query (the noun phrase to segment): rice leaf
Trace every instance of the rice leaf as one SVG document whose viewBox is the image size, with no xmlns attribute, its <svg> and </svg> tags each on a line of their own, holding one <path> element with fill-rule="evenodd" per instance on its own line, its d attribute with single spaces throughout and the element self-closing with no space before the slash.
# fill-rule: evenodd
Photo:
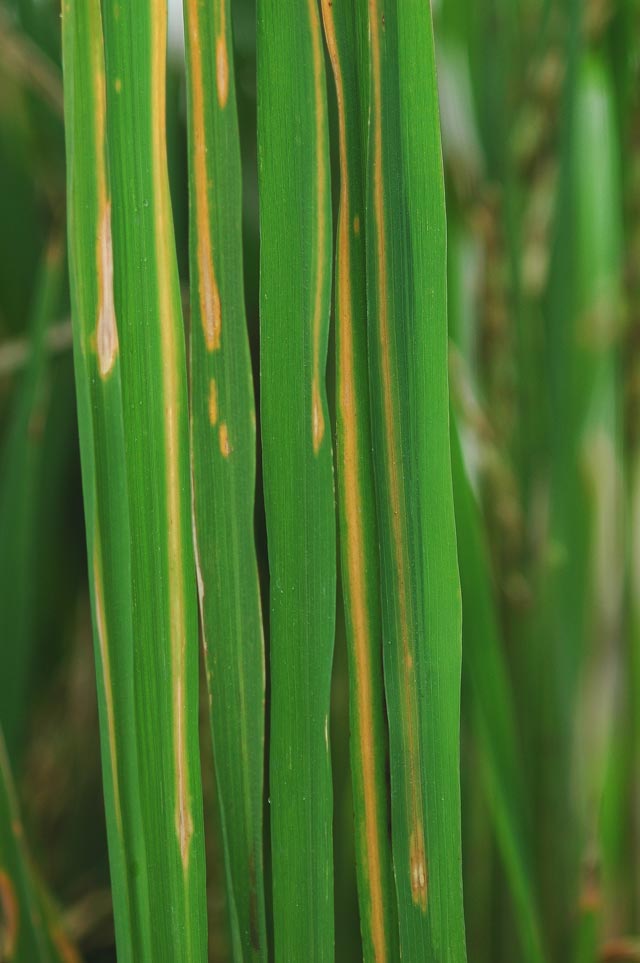
<svg viewBox="0 0 640 963">
<path fill-rule="evenodd" d="M 267 960 L 267 945 L 264 900 L 262 810 L 263 804 L 265 672 L 261 604 L 253 525 L 256 464 L 256 433 L 254 397 L 244 301 L 241 218 L 242 185 L 229 0 L 217 0 L 205 6 L 195 0 L 184 5 L 187 49 L 190 181 L 191 345 L 191 447 L 196 553 L 211 722 L 224 851 L 234 960 Z"/>
<path fill-rule="evenodd" d="M 167 170 L 165 123 L 166 5 L 150 0 L 127 5 L 109 0 L 103 4 L 107 90 L 107 142 L 112 193 L 114 316 L 117 321 L 117 341 L 113 330 L 103 365 L 108 371 L 112 357 L 121 357 L 122 401 L 126 466 L 126 496 L 129 506 L 135 718 L 140 766 L 140 800 L 148 875 L 148 901 L 152 919 L 151 950 L 154 960 L 205 960 L 207 939 L 202 796 L 198 739 L 198 633 L 195 569 L 192 539 L 185 346 Z"/>
<path fill-rule="evenodd" d="M 358 72 L 356 11 L 351 5 L 323 0 L 322 10 L 326 40 L 334 76 L 338 109 L 340 168 L 340 196 L 335 273 L 336 302 L 337 434 L 338 497 L 340 520 L 343 590 L 347 627 L 350 692 L 351 753 L 360 916 L 364 960 L 397 960 L 398 945 L 395 897 L 388 832 L 389 804 L 386 781 L 387 738 L 383 699 L 380 593 L 369 401 L 366 300 L 364 185 L 363 181 L 365 149 L 360 135 L 363 129 Z"/>
<path fill-rule="evenodd" d="M 270 575 L 270 650 L 271 678 L 270 790 L 275 958 L 279 960 L 332 961 L 334 946 L 332 833 L 332 796 L 328 720 L 335 621 L 336 558 L 331 435 L 325 388 L 325 374 L 331 281 L 331 215 L 326 92 L 321 23 L 315 0 L 260 0 L 258 7 L 258 132 L 261 250 L 261 385 L 264 488 Z"/>
<path fill-rule="evenodd" d="M 370 119 L 367 196 L 367 238 L 370 372 L 376 493 L 381 550 L 384 669 L 390 735 L 393 854 L 398 900 L 401 954 L 408 959 L 456 963 L 466 959 L 461 874 L 459 748 L 461 613 L 451 482 L 447 374 L 446 223 L 431 10 L 417 0 L 384 3 L 376 0 L 370 4 Z"/>
</svg>

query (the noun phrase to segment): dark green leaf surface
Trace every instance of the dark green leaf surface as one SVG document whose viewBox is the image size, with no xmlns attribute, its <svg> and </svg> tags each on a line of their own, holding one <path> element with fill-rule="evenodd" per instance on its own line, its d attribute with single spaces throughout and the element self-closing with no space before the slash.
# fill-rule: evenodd
<svg viewBox="0 0 640 963">
<path fill-rule="evenodd" d="M 29 690 L 28 686 L 35 639 L 35 603 L 38 595 L 35 573 L 40 538 L 38 504 L 41 476 L 44 469 L 42 453 L 43 435 L 48 405 L 46 378 L 48 365 L 46 333 L 59 308 L 64 261 L 63 244 L 56 238 L 47 247 L 38 276 L 28 330 L 31 348 L 28 364 L 19 382 L 0 455 L 0 531 L 2 535 L 2 552 L 0 556 L 0 637 L 4 642 L 1 653 L 0 678 L 0 721 L 14 767 L 22 745 Z"/>
<path fill-rule="evenodd" d="M 335 615 L 336 560 L 331 437 L 325 390 L 325 369 L 331 281 L 331 219 L 326 94 L 321 22 L 315 0 L 260 0 L 258 7 L 258 128 L 261 252 L 261 386 L 264 487 L 271 585 L 270 628 L 271 693 L 270 787 L 275 960 L 331 961 L 334 953 L 332 838 L 332 798 L 328 718 Z"/>
<path fill-rule="evenodd" d="M 34 874 L 26 844 L 3 734 L 0 727 L 0 959 L 6 963 L 79 963 L 78 954 L 67 938 L 55 911 Z"/>
</svg>

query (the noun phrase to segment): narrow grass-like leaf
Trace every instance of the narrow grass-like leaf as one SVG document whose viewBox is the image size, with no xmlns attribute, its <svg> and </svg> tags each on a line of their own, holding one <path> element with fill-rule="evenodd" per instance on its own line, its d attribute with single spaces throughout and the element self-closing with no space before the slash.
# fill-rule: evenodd
<svg viewBox="0 0 640 963">
<path fill-rule="evenodd" d="M 265 671 L 261 607 L 253 524 L 256 462 L 256 430 L 252 376 L 244 303 L 241 220 L 242 187 L 229 0 L 214 0 L 209 5 L 190 0 L 185 5 L 189 113 L 191 253 L 191 439 L 196 552 L 211 722 L 223 840 L 234 960 L 266 960 L 267 952 L 263 875 L 262 792 L 263 788 Z"/>
<path fill-rule="evenodd" d="M 0 555 L 0 636 L 3 640 L 0 671 L 0 720 L 14 767 L 22 744 L 34 637 L 34 600 L 37 596 L 34 571 L 39 537 L 37 503 L 42 465 L 41 447 L 46 404 L 44 383 L 47 365 L 46 332 L 59 306 L 64 259 L 62 242 L 56 238 L 48 245 L 39 274 L 28 331 L 31 349 L 27 366 L 18 384 L 0 455 L 0 530 L 2 534 L 2 551 Z"/>
<path fill-rule="evenodd" d="M 566 525 L 558 526 L 569 565 L 557 575 L 560 586 L 571 592 L 578 626 L 574 715 L 578 735 L 574 749 L 574 764 L 580 787 L 578 815 L 581 847 L 580 919 L 575 960 L 584 963 L 597 957 L 601 905 L 616 851 L 625 845 L 619 827 L 624 813 L 610 808 L 617 794 L 618 761 L 613 739 L 619 701 L 617 642 L 621 630 L 623 572 L 621 415 L 617 393 L 619 378 L 618 342 L 621 332 L 621 275 L 622 225 L 616 107 L 611 72 L 604 56 L 586 50 L 580 61 L 575 104 L 575 150 L 571 165 L 576 217 L 575 308 L 567 368 L 571 403 L 566 444 L 574 451 L 574 461 L 565 464 L 564 487 L 558 491 L 558 506 Z M 558 598 L 556 612 L 566 625 L 565 600 Z"/>
<path fill-rule="evenodd" d="M 38 880 L 35 876 L 27 849 L 3 734 L 0 727 L 0 959 L 6 963 L 78 963 L 79 959 Z"/>
<path fill-rule="evenodd" d="M 379 566 L 370 420 L 366 318 L 366 268 L 362 125 L 358 79 L 355 8 L 348 3 L 322 0 L 325 35 L 335 81 L 338 110 L 340 169 L 340 205 L 337 235 L 336 272 L 337 459 L 343 587 L 348 641 L 350 692 L 351 750 L 359 899 L 364 959 L 381 962 L 398 958 L 397 924 L 388 827 L 389 807 L 386 779 L 387 739 L 383 695 Z"/>
<path fill-rule="evenodd" d="M 500 639 L 497 616 L 490 577 L 489 558 L 484 539 L 479 509 L 465 471 L 456 424 L 452 424 L 452 467 L 463 611 L 463 680 L 469 693 L 470 713 L 474 739 L 480 750 L 487 803 L 509 884 L 517 920 L 517 930 L 520 941 L 519 958 L 534 963 L 541 963 L 545 959 L 532 879 L 532 867 L 526 851 L 527 828 L 524 786 L 516 739 L 516 721 Z"/>
<path fill-rule="evenodd" d="M 191 519 L 185 348 L 166 159 L 165 109 L 166 5 L 155 0 L 126 4 L 114 0 L 103 3 L 107 85 L 107 138 L 112 194 L 114 301 L 119 330 L 131 551 L 136 726 L 140 764 L 140 797 L 148 871 L 149 904 L 154 924 L 151 934 L 153 961 L 205 960 L 207 942 L 202 797 L 198 740 L 198 629 Z"/>
<path fill-rule="evenodd" d="M 331 279 L 331 223 L 326 88 L 320 16 L 314 0 L 260 0 L 258 7 L 258 132 L 261 242 L 261 388 L 264 485 L 271 586 L 271 702 L 270 783 L 275 955 L 277 960 L 330 961 L 334 952 L 332 837 L 332 799 L 328 719 L 335 616 L 336 565 L 331 436 L 325 389 L 325 372 Z"/>
<path fill-rule="evenodd" d="M 151 960 L 151 917 L 148 902 L 147 869 L 140 797 L 142 786 L 137 743 L 134 695 L 134 658 L 129 519 L 118 319 L 114 304 L 111 229 L 111 201 L 106 150 L 106 88 L 99 0 L 65 0 L 62 6 L 70 281 L 74 344 L 74 360 L 86 530 L 92 604 L 104 793 L 118 958 L 126 963 Z"/>
<path fill-rule="evenodd" d="M 459 963 L 466 958 L 461 875 L 459 747 L 461 612 L 450 466 L 447 366 L 446 268 L 446 225 L 432 26 L 430 8 L 417 0 L 370 3 L 370 123 L 368 157 L 367 238 L 370 367 L 376 490 L 381 550 L 384 669 L 390 736 L 393 854 L 398 900 L 401 953 L 405 958 L 443 963 Z"/>
</svg>

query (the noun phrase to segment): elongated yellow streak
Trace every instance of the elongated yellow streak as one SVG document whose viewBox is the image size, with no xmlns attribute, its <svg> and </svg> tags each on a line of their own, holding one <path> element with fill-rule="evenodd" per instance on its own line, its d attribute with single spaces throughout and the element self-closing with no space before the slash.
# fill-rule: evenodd
<svg viewBox="0 0 640 963">
<path fill-rule="evenodd" d="M 98 197 L 98 236 L 96 240 L 96 268 L 98 283 L 98 314 L 96 325 L 95 340 L 99 374 L 104 380 L 111 373 L 118 353 L 118 337 L 113 290 L 113 264 L 111 222 L 111 204 L 108 191 L 105 154 L 106 110 L 106 82 L 101 49 L 99 45 L 101 34 L 97 30 L 91 52 L 93 62 L 92 67 L 94 103 L 95 107 L 94 124 L 95 171 Z"/>
<path fill-rule="evenodd" d="M 410 816 L 410 837 L 409 852 L 410 882 L 413 902 L 426 912 L 428 883 L 424 841 L 422 787 L 420 779 L 419 740 L 416 691 L 414 677 L 413 643 L 409 623 L 410 603 L 407 594 L 407 564 L 403 531 L 404 509 L 399 470 L 400 455 L 396 435 L 396 422 L 392 383 L 390 329 L 388 306 L 388 287 L 385 242 L 385 211 L 383 185 L 381 55 L 379 0 L 369 0 L 372 92 L 373 177 L 373 214 L 375 221 L 375 234 L 378 292 L 377 304 L 379 327 L 383 405 L 386 440 L 389 493 L 391 504 L 392 529 L 397 585 L 397 599 L 399 608 L 402 655 L 399 668 L 402 677 L 403 713 L 406 723 L 407 769 L 407 803 Z"/>
<path fill-rule="evenodd" d="M 216 78 L 218 101 L 219 106 L 222 111 L 225 107 L 228 99 L 229 79 L 229 69 L 227 48 L 226 25 L 226 6 L 227 0 L 218 0 L 220 14 L 218 32 L 216 43 Z"/>
<path fill-rule="evenodd" d="M 180 435 L 181 399 L 178 379 L 180 370 L 178 344 L 179 320 L 177 316 L 176 294 L 173 289 L 172 254 L 169 241 L 172 236 L 171 209 L 166 165 L 165 96 L 166 19 L 160 11 L 151 11 L 152 43 L 151 84 L 153 102 L 151 111 L 153 188 L 157 214 L 154 234 L 158 289 L 164 407 L 165 452 L 169 581 L 169 610 L 174 723 L 173 727 L 176 785 L 176 802 L 175 823 L 185 875 L 188 867 L 190 846 L 193 833 L 186 734 L 185 680 L 186 620 L 184 573 L 185 554 L 183 542 L 182 507 L 180 470 L 183 454 L 180 450 Z"/>
<path fill-rule="evenodd" d="M 341 179 L 338 236 L 338 270 L 337 277 L 339 361 L 339 398 L 342 428 L 341 469 L 347 530 L 346 534 L 347 568 L 356 672 L 355 684 L 358 716 L 357 733 L 362 764 L 363 801 L 371 934 L 376 962 L 383 963 L 387 958 L 379 831 L 384 822 L 377 790 L 375 745 L 371 682 L 371 639 L 366 582 L 365 542 L 362 524 L 363 510 L 358 455 L 358 399 L 356 390 L 353 346 L 353 309 L 351 284 L 350 213 L 350 195 L 343 77 L 334 24 L 332 0 L 321 0 L 326 40 L 335 79 L 339 126 L 340 175 Z"/>
<path fill-rule="evenodd" d="M 323 57 L 321 27 L 316 0 L 308 0 L 308 8 L 312 39 L 313 56 L 316 135 L 316 234 L 315 255 L 314 300 L 312 330 L 312 342 L 313 346 L 311 416 L 313 451 L 317 454 L 323 439 L 325 430 L 321 388 L 322 379 L 320 368 L 320 343 L 324 307 L 323 300 L 327 267 L 327 260 L 325 252 L 327 234 L 326 207 L 328 187 L 327 183 L 326 146 L 325 138 L 326 122 L 326 109 L 323 70 Z"/>
<path fill-rule="evenodd" d="M 210 230 L 204 101 L 204 83 L 198 0 L 186 0 L 189 41 L 188 52 L 191 68 L 188 73 L 191 95 L 193 134 L 194 180 L 194 202 L 196 211 L 198 282 L 201 320 L 207 349 L 211 352 L 221 347 L 221 304 L 214 264 Z"/>
<path fill-rule="evenodd" d="M 218 398 L 217 385 L 214 378 L 210 378 L 209 385 L 209 401 L 208 408 L 210 425 L 213 427 L 216 426 L 218 419 Z"/>
<path fill-rule="evenodd" d="M 97 247 L 99 310 L 96 331 L 96 347 L 99 373 L 102 379 L 106 379 L 113 369 L 118 352 L 118 337 L 113 288 L 113 267 L 111 221 L 111 202 L 106 202 L 102 209 Z"/>
<path fill-rule="evenodd" d="M 101 548 L 100 532 L 96 523 L 94 527 L 92 573 L 94 586 L 94 599 L 96 626 L 103 681 L 109 749 L 109 756 L 113 787 L 115 816 L 118 833 L 121 837 L 123 832 L 117 754 L 117 750 L 109 642 L 104 605 L 104 592 L 102 579 Z"/>
</svg>

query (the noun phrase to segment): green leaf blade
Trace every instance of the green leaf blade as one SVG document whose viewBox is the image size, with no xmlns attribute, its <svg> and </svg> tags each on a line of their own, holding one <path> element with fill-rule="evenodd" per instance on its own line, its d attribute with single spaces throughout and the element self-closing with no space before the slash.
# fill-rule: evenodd
<svg viewBox="0 0 640 963">
<path fill-rule="evenodd" d="M 251 365 L 244 304 L 241 220 L 242 188 L 229 0 L 217 0 L 207 6 L 191 0 L 185 4 L 189 121 L 191 216 L 191 435 L 195 534 L 211 723 L 221 816 L 234 960 L 267 960 L 264 888 L 262 813 L 263 802 L 265 670 L 261 603 L 253 525 L 256 465 L 256 427 Z"/>
<path fill-rule="evenodd" d="M 429 9 L 414 2 L 370 5 L 370 117 L 367 218 L 372 418 L 381 555 L 385 682 L 390 732 L 393 853 L 398 900 L 401 952 L 406 958 L 455 963 L 466 959 L 462 897 L 460 838 L 459 730 L 461 614 L 453 509 L 448 426 L 445 209 L 432 29 Z"/>
<path fill-rule="evenodd" d="M 328 720 L 335 619 L 335 523 L 333 494 L 331 436 L 324 383 L 331 279 L 331 220 L 326 95 L 320 18 L 315 3 L 261 1 L 258 6 L 258 124 L 261 249 L 261 383 L 264 486 L 271 585 L 271 754 L 270 783 L 275 953 L 277 960 L 333 960 L 334 947 L 331 785 Z"/>
<path fill-rule="evenodd" d="M 154 960 L 205 960 L 207 943 L 202 795 L 198 740 L 198 631 L 191 516 L 185 347 L 167 171 L 165 117 L 166 7 L 149 1 L 132 5 L 106 2 L 103 7 L 107 82 L 107 137 L 113 201 L 113 250 L 115 309 L 120 326 L 123 412 L 130 519 L 136 725 L 141 771 L 141 806 L 145 837 Z"/>
<path fill-rule="evenodd" d="M 69 0 L 63 4 L 63 51 L 66 136 L 69 257 L 76 389 L 99 712 L 103 780 L 118 957 L 124 961 L 151 960 L 151 936 L 146 857 L 140 798 L 141 783 L 135 717 L 130 531 L 118 319 L 114 307 L 110 190 L 106 150 L 106 81 L 99 0 Z"/>
<path fill-rule="evenodd" d="M 336 246 L 336 283 L 337 469 L 343 584 L 348 645 L 350 692 L 351 752 L 360 918 L 365 960 L 387 961 L 397 959 L 399 951 L 395 910 L 395 896 L 388 831 L 389 805 L 386 781 L 387 739 L 383 695 L 379 565 L 370 424 L 366 314 L 366 266 L 363 168 L 365 152 L 360 133 L 364 128 L 360 106 L 355 12 L 350 5 L 323 0 L 322 7 L 325 35 L 334 75 L 338 108 L 340 171 L 340 204 Z"/>
</svg>

